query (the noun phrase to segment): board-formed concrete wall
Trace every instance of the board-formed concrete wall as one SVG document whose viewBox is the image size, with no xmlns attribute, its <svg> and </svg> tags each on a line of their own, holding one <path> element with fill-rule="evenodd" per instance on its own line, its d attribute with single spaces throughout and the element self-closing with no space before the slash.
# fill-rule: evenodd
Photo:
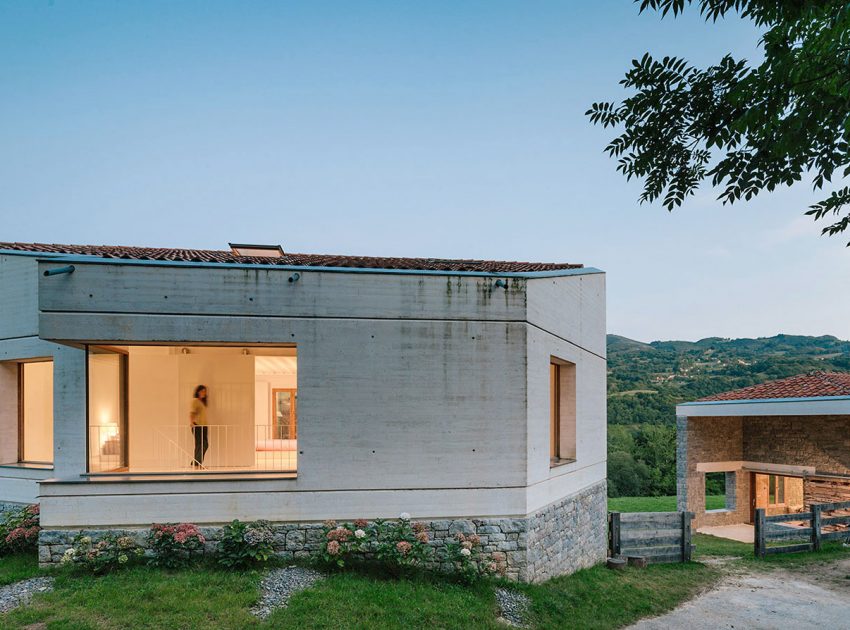
<svg viewBox="0 0 850 630">
<path fill-rule="evenodd" d="M 51 358 L 60 346 L 38 338 L 38 264 L 35 257 L 23 255 L 0 255 L 0 342 L 0 502 L 21 503 L 34 503 L 39 495 L 38 482 L 52 476 L 52 471 L 25 467 L 15 465 L 18 458 L 18 361 Z"/>
<path fill-rule="evenodd" d="M 496 285 L 497 277 L 302 271 L 296 282 L 289 271 L 75 262 L 75 273 L 51 277 L 29 273 L 38 282 L 38 333 L 55 350 L 55 471 L 52 479 L 41 484 L 42 522 L 48 528 L 137 527 L 160 521 L 190 521 L 211 526 L 234 519 L 264 518 L 278 523 L 309 523 L 334 518 L 391 518 L 406 511 L 418 519 L 537 519 L 535 544 L 528 548 L 534 569 L 520 578 L 558 574 L 604 559 L 605 543 L 605 287 L 603 274 L 507 279 L 507 289 Z M 297 476 L 177 477 L 171 480 L 148 477 L 89 479 L 86 474 L 85 343 L 295 346 L 298 354 L 299 462 Z M 550 469 L 548 448 L 548 365 L 552 356 L 576 364 L 576 462 Z M 530 547 L 538 546 L 546 551 L 536 557 Z M 41 262 L 43 270 L 61 263 Z"/>
</svg>

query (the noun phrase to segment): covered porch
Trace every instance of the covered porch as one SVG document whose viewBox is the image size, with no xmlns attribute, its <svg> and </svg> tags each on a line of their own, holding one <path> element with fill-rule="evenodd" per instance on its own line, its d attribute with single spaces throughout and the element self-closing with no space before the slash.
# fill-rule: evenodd
<svg viewBox="0 0 850 630">
<path fill-rule="evenodd" d="M 752 539 L 751 526 L 756 508 L 763 508 L 767 515 L 791 515 L 807 511 L 812 503 L 825 503 L 850 500 L 850 395 L 838 394 L 844 385 L 850 393 L 850 375 L 810 374 L 725 393 L 712 398 L 677 406 L 677 489 L 679 509 L 694 512 L 697 531 L 739 540 Z M 722 494 L 724 499 L 722 508 L 708 509 L 706 497 Z M 791 393 L 816 393 L 820 391 L 837 394 L 830 396 L 786 396 Z"/>
</svg>

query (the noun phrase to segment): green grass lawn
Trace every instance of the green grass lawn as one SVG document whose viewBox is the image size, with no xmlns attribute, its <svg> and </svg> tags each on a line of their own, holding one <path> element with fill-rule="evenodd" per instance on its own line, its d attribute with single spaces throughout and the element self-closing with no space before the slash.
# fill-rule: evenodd
<svg viewBox="0 0 850 630">
<path fill-rule="evenodd" d="M 676 496 L 663 496 L 661 497 L 630 497 L 608 498 L 608 511 L 631 512 L 660 512 L 677 511 Z M 707 509 L 721 509 L 725 507 L 725 496 L 709 496 L 707 499 Z"/>
<path fill-rule="evenodd" d="M 264 623 L 250 616 L 249 608 L 259 597 L 260 572 L 228 572 L 210 568 L 171 572 L 141 567 L 98 578 L 56 570 L 56 591 L 37 597 L 30 606 L 0 616 L 0 629 L 9 629 L 44 623 L 47 629 L 109 629 L 130 628 L 153 629 L 322 628 L 383 629 L 404 628 L 489 629 L 504 628 L 496 619 L 493 583 L 487 582 L 468 587 L 429 577 L 393 580 L 352 573 L 333 574 L 311 589 L 293 596 L 287 609 L 278 610 Z M 660 565 L 641 570 L 610 571 L 601 565 L 538 585 L 516 585 L 532 598 L 531 620 L 534 628 L 619 628 L 640 618 L 669 610 L 717 580 L 719 570 L 694 563 L 686 565 Z M 1 558 L 0 576 L 29 576 L 36 572 L 34 561 Z"/>
<path fill-rule="evenodd" d="M 40 573 L 35 555 L 14 555 L 0 558 L 0 587 L 4 586 L 11 583 L 40 575 Z"/>
</svg>

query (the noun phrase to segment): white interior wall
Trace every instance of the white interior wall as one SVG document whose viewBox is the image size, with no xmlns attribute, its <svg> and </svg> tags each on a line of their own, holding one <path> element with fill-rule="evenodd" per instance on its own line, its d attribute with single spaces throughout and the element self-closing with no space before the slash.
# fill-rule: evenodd
<svg viewBox="0 0 850 630">
<path fill-rule="evenodd" d="M 279 371 L 286 371 L 286 365 L 294 365 L 295 360 L 283 361 L 281 357 L 262 357 L 274 351 L 278 354 L 294 354 L 294 349 L 252 349 L 247 356 L 239 347 L 185 347 L 175 346 L 131 346 L 130 351 L 130 402 L 130 464 L 132 470 L 153 470 L 186 466 L 191 459 L 194 447 L 189 414 L 195 388 L 202 383 L 208 388 L 209 449 L 204 462 L 209 466 L 246 467 L 254 465 L 256 432 L 254 424 L 269 425 L 272 387 L 296 387 L 294 369 L 288 374 L 269 373 L 277 363 Z M 266 367 L 263 374 L 255 374 L 255 361 Z"/>
<path fill-rule="evenodd" d="M 24 394 L 23 398 L 24 414 L 24 423 L 23 460 L 30 462 L 53 462 L 53 365 L 52 361 L 24 363 Z"/>
<path fill-rule="evenodd" d="M 129 463 L 132 470 L 155 470 L 163 467 L 163 462 L 170 467 L 178 465 L 179 446 L 186 443 L 191 436 L 182 435 L 177 427 L 181 422 L 187 426 L 185 433 L 189 433 L 188 411 L 183 418 L 179 418 L 179 376 L 178 355 L 168 347 L 142 347 L 134 346 L 129 348 L 129 421 Z M 190 462 L 184 454 L 179 463 L 184 466 Z"/>
<path fill-rule="evenodd" d="M 239 354 L 229 349 L 211 356 L 200 354 L 181 354 L 178 359 L 179 377 L 179 422 L 183 417 L 188 427 L 190 409 L 195 388 L 201 384 L 207 386 L 208 396 L 207 421 L 209 428 L 209 448 L 204 463 L 210 466 L 253 466 L 255 453 L 254 408 L 254 357 Z"/>
</svg>

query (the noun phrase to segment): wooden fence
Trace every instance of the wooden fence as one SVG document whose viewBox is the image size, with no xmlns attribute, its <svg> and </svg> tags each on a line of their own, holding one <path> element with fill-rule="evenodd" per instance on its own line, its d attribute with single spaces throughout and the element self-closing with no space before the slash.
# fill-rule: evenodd
<svg viewBox="0 0 850 630">
<path fill-rule="evenodd" d="M 610 557 L 629 556 L 644 556 L 652 563 L 689 562 L 692 554 L 691 533 L 691 522 L 694 516 L 692 512 L 641 512 L 631 513 L 609 512 L 609 553 Z"/>
<path fill-rule="evenodd" d="M 823 541 L 850 539 L 850 529 L 844 526 L 850 525 L 850 501 L 845 502 L 812 504 L 809 512 L 790 514 L 767 516 L 762 508 L 756 509 L 755 517 L 754 546 L 755 555 L 762 558 L 767 555 L 806 551 L 819 551 Z M 770 544 L 785 542 L 790 544 Z"/>
</svg>

